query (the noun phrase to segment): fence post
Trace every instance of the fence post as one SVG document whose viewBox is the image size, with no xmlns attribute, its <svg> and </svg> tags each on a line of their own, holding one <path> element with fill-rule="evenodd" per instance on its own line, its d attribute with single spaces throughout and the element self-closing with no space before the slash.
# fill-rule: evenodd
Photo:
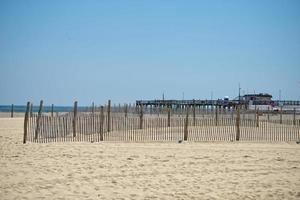
<svg viewBox="0 0 300 200">
<path fill-rule="evenodd" d="M 282 124 L 282 105 L 280 108 L 280 124 Z"/>
<path fill-rule="evenodd" d="M 53 117 L 54 111 L 54 105 L 52 103 L 51 108 L 51 117 Z"/>
<path fill-rule="evenodd" d="M 140 105 L 140 123 L 139 128 L 142 129 L 143 129 L 143 105 Z"/>
<path fill-rule="evenodd" d="M 259 127 L 259 108 L 257 108 L 256 113 L 256 127 Z"/>
<path fill-rule="evenodd" d="M 33 105 L 34 104 L 30 103 L 30 117 L 34 116 L 33 115 Z"/>
<path fill-rule="evenodd" d="M 111 107 L 111 100 L 108 100 L 107 115 L 107 132 L 110 132 L 110 127 L 111 129 L 110 125 L 110 121 Z"/>
<path fill-rule="evenodd" d="M 74 113 L 73 120 L 73 124 L 72 122 L 73 126 L 73 137 L 76 137 L 76 128 L 77 114 L 77 104 L 78 104 L 76 100 L 74 103 L 74 111 L 73 115 Z"/>
<path fill-rule="evenodd" d="M 92 103 L 92 112 L 93 116 L 95 112 L 95 105 L 93 101 Z"/>
<path fill-rule="evenodd" d="M 240 139 L 240 107 L 238 104 L 237 108 L 237 112 L 236 125 L 236 141 L 239 141 Z"/>
<path fill-rule="evenodd" d="M 215 111 L 215 120 L 216 118 L 215 122 L 215 126 L 218 126 L 218 107 L 216 104 Z"/>
<path fill-rule="evenodd" d="M 28 125 L 29 110 L 30 108 L 30 102 L 27 102 L 26 110 L 25 114 L 24 123 L 24 131 L 23 140 L 23 144 L 27 143 L 26 142 L 27 136 L 28 127 L 27 129 Z"/>
<path fill-rule="evenodd" d="M 268 110 L 267 113 L 268 111 L 267 116 L 267 121 L 269 121 L 269 119 L 270 107 L 268 107 Z"/>
<path fill-rule="evenodd" d="M 11 107 L 11 118 L 15 117 L 14 116 L 14 104 L 12 104 Z"/>
<path fill-rule="evenodd" d="M 102 105 L 100 108 L 100 141 L 103 141 L 103 137 L 104 123 L 104 108 Z"/>
<path fill-rule="evenodd" d="M 94 133 L 95 127 L 95 105 L 93 101 L 92 103 L 92 115 L 91 128 L 91 132 Z"/>
<path fill-rule="evenodd" d="M 195 109 L 195 101 L 193 98 L 193 126 L 195 126 L 195 120 L 196 116 Z"/>
<path fill-rule="evenodd" d="M 168 107 L 168 124 L 167 124 L 169 128 L 170 126 L 170 119 L 171 113 L 171 109 L 172 108 Z"/>
<path fill-rule="evenodd" d="M 36 125 L 35 135 L 35 139 L 39 138 L 38 137 L 38 133 L 40 128 L 40 120 L 42 112 L 43 103 L 43 99 L 42 101 L 41 99 L 38 113 Z"/>
<path fill-rule="evenodd" d="M 127 118 L 128 112 L 128 104 L 125 104 L 124 113 L 125 111 L 125 118 Z"/>
<path fill-rule="evenodd" d="M 296 108 L 294 108 L 293 111 L 293 124 L 295 127 L 296 123 Z"/>
<path fill-rule="evenodd" d="M 184 125 L 184 141 L 187 141 L 188 135 L 188 121 L 189 113 L 189 109 L 187 106 L 186 113 L 186 117 Z"/>
</svg>

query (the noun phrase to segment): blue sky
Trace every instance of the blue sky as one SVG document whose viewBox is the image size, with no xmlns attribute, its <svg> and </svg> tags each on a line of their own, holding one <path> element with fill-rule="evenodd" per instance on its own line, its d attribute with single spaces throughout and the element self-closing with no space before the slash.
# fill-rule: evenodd
<svg viewBox="0 0 300 200">
<path fill-rule="evenodd" d="M 45 104 L 71 105 L 75 99 L 82 105 L 89 105 L 93 100 L 98 104 L 103 104 L 109 99 L 116 103 L 133 102 L 137 99 L 159 99 L 164 92 L 167 99 L 182 99 L 183 91 L 185 99 L 210 99 L 213 92 L 213 98 L 222 98 L 226 96 L 237 97 L 239 82 L 243 93 L 264 92 L 271 93 L 277 100 L 281 89 L 282 99 L 300 100 L 300 1 L 294 0 L 213 1 L 209 0 L 181 1 L 171 0 L 85 1 L 8 1 L 0 0 L 0 68 L 1 72 L 0 87 L 0 104 L 24 104 L 29 100 L 37 104 L 40 99 L 44 99 Z"/>
</svg>

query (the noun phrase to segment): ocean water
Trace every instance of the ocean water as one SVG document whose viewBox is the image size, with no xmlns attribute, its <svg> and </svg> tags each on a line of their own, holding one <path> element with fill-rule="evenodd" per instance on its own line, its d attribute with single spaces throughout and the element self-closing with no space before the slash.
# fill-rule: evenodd
<svg viewBox="0 0 300 200">
<path fill-rule="evenodd" d="M 73 109 L 73 107 L 69 106 L 54 106 L 54 112 L 71 112 Z M 14 112 L 25 112 L 26 110 L 26 106 L 24 105 L 14 105 Z M 0 112 L 11 112 L 11 105 L 0 105 Z M 43 112 L 51 112 L 51 106 L 43 106 Z M 78 111 L 79 111 L 83 112 L 88 110 L 90 108 L 88 107 L 78 107 Z M 32 111 L 34 112 L 38 112 L 39 108 L 39 106 L 33 106 Z"/>
</svg>

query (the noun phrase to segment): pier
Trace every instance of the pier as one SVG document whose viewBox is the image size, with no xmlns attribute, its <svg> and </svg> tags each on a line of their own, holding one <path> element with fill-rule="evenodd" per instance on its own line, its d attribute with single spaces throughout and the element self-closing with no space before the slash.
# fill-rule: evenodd
<svg viewBox="0 0 300 200">
<path fill-rule="evenodd" d="M 215 100 L 198 100 L 194 99 L 192 100 L 137 100 L 136 102 L 136 106 L 151 107 L 167 107 L 171 108 L 182 107 L 193 107 L 191 106 L 200 107 L 221 107 L 229 109 L 234 108 L 238 105 L 240 105 L 246 109 L 247 109 L 250 103 L 250 101 L 240 100 L 225 100 L 221 99 Z M 280 100 L 264 101 L 254 100 L 256 101 L 252 101 L 252 105 L 270 105 L 276 107 L 292 106 L 299 107 L 300 105 L 300 101 L 288 100 Z"/>
</svg>

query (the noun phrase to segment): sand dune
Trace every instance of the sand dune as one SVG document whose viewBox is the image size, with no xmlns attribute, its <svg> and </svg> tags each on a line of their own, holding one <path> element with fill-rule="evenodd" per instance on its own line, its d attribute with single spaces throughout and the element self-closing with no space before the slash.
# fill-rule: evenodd
<svg viewBox="0 0 300 200">
<path fill-rule="evenodd" d="M 234 142 L 171 143 L 164 142 L 142 143 L 113 142 L 91 143 L 46 143 L 38 144 L 30 143 L 22 145 L 22 136 L 23 118 L 0 118 L 0 135 L 1 149 L 0 157 L 0 199 L 300 199 L 300 146 L 295 143 L 256 143 Z"/>
</svg>

